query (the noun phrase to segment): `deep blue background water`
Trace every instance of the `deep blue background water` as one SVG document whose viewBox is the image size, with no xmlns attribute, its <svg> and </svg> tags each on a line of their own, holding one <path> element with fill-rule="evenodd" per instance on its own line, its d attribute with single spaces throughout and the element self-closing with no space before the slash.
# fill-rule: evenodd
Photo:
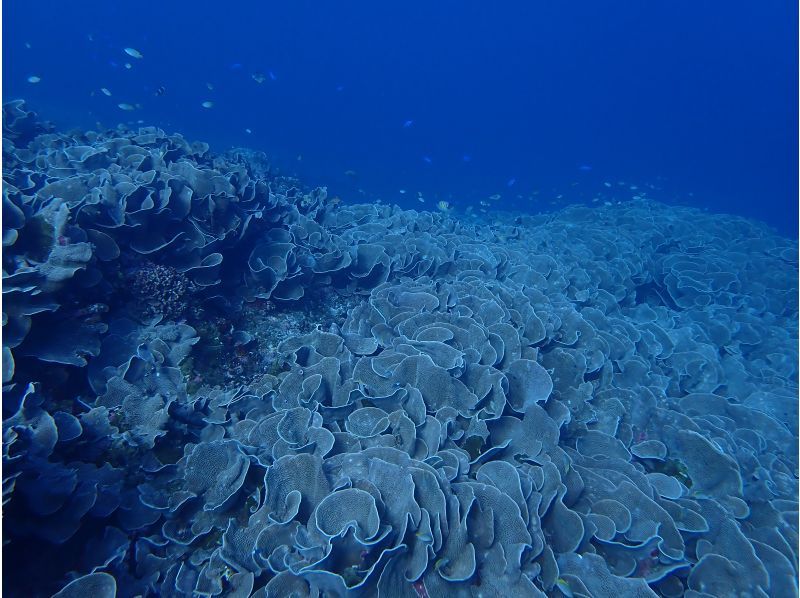
<svg viewBox="0 0 800 598">
<path fill-rule="evenodd" d="M 339 2 L 118 2 L 4 1 L 3 6 L 3 100 L 22 97 L 44 117 L 66 127 L 142 120 L 210 143 L 216 151 L 235 145 L 265 150 L 282 168 L 349 200 L 385 201 L 432 209 L 437 200 L 448 200 L 457 209 L 502 207 L 538 211 L 577 201 L 626 199 L 646 188 L 650 197 L 763 219 L 787 235 L 797 235 L 797 4 L 791 1 L 667 2 L 535 1 Z M 125 47 L 137 48 L 145 57 L 139 61 L 122 52 Z M 116 108 L 119 102 L 143 105 L 130 113 Z M 32 74 L 42 78 L 36 85 L 25 81 Z M 426 199 L 424 206 L 415 200 L 418 190 Z M 266 77 L 261 84 L 251 76 L 260 72 Z M 210 110 L 200 106 L 206 100 L 216 103 Z M 500 192 L 499 202 L 486 198 Z"/>
</svg>

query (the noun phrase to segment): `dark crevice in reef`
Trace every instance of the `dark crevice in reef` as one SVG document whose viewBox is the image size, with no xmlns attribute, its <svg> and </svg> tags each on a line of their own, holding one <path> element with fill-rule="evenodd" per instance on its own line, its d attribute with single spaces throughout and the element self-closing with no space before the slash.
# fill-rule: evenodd
<svg viewBox="0 0 800 598">
<path fill-rule="evenodd" d="M 672 299 L 664 286 L 653 281 L 648 282 L 634 287 L 634 305 L 647 305 L 653 307 L 663 305 L 672 310 L 677 311 L 681 309 Z"/>
</svg>

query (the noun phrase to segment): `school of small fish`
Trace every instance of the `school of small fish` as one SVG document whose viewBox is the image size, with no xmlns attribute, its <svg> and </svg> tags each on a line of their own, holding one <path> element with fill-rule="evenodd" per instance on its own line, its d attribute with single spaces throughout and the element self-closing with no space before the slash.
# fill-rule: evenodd
<svg viewBox="0 0 800 598">
<path fill-rule="evenodd" d="M 601 183 L 606 192 L 597 194 L 586 201 L 609 206 L 622 201 L 616 194 L 620 188 L 631 192 L 630 200 L 647 200 L 647 195 L 639 186 L 621 181 L 613 183 L 606 180 Z M 539 200 L 541 190 L 535 189 L 526 194 L 521 192 L 505 200 L 513 203 L 502 207 L 513 210 L 514 202 L 533 202 L 538 201 L 552 206 L 565 205 L 569 198 L 563 193 L 551 193 L 549 201 L 545 195 Z M 478 211 L 485 214 L 503 197 L 501 193 L 494 193 L 477 200 Z M 268 80 L 277 81 L 277 75 L 271 70 L 266 74 L 259 70 L 251 72 L 250 77 L 258 84 L 264 84 Z M 455 205 L 451 200 L 434 200 L 436 208 L 445 213 L 453 212 Z M 136 60 L 144 60 L 144 55 L 139 49 L 129 46 L 122 49 L 124 54 Z M 121 102 L 116 105 L 122 111 L 130 112 L 142 109 L 142 104 L 133 102 Z M 577 170 L 581 177 L 588 177 L 593 168 L 588 164 L 579 164 Z M 167 88 L 163 84 L 150 89 L 153 96 L 160 97 L 166 94 Z M 464 213 L 468 216 L 475 217 L 474 208 L 467 199 L 464 203 Z M 32 74 L 26 77 L 26 81 L 31 84 L 38 84 L 43 80 L 39 74 Z M 207 110 L 215 107 L 215 100 L 207 99 L 200 102 L 202 108 Z M 518 179 L 513 176 L 506 180 L 505 187 L 509 190 L 517 185 Z M 349 169 L 343 174 L 354 182 L 359 177 L 355 170 Z M 402 123 L 402 128 L 409 129 L 415 126 L 415 119 L 407 118 Z M 429 167 L 435 162 L 430 155 L 422 155 L 421 160 Z M 230 64 L 231 71 L 242 71 L 245 67 L 239 62 Z M 108 98 L 113 94 L 108 87 L 100 87 L 98 91 Z M 469 163 L 473 160 L 470 154 L 465 153 L 460 156 L 463 163 Z M 208 91 L 215 91 L 215 84 L 206 81 L 205 86 Z M 416 196 L 418 202 L 425 203 L 426 199 L 419 190 Z M 126 62 L 121 65 L 128 71 L 134 67 L 131 62 Z M 254 132 L 249 126 L 242 130 L 249 135 Z M 111 67 L 117 68 L 120 66 L 116 61 L 110 60 Z M 336 92 L 344 91 L 344 85 L 336 85 Z M 358 188 L 357 192 L 361 195 L 367 195 L 366 190 Z M 90 33 L 86 36 L 90 42 L 94 42 L 94 36 Z M 399 189 L 399 193 L 402 197 L 407 193 L 406 189 Z M 31 43 L 26 41 L 24 47 L 31 50 Z M 660 188 L 648 183 L 649 188 L 655 190 Z M 576 181 L 570 185 L 574 188 L 580 184 Z M 296 160 L 301 161 L 303 156 L 297 155 Z M 139 124 L 145 123 L 143 119 L 138 119 Z M 91 95 L 95 95 L 95 91 L 91 91 Z"/>
</svg>

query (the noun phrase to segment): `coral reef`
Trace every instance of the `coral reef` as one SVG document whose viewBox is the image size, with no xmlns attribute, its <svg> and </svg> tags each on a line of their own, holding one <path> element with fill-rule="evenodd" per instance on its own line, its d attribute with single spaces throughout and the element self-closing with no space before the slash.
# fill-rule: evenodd
<svg viewBox="0 0 800 598">
<path fill-rule="evenodd" d="M 797 595 L 797 324 L 797 244 L 747 220 L 643 201 L 594 208 L 574 207 L 546 216 L 493 215 L 493 221 L 470 223 L 444 213 L 405 211 L 385 205 L 335 205 L 319 190 L 273 175 L 263 157 L 240 150 L 216 157 L 205 146 L 153 128 L 61 134 L 41 122 L 19 101 L 4 106 L 4 361 L 3 483 L 7 589 L 23 596 L 177 596 L 650 596 Z"/>
</svg>

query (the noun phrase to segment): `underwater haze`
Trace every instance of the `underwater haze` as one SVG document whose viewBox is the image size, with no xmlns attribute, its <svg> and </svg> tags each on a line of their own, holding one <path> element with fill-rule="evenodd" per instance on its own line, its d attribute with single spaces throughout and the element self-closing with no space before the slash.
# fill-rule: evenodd
<svg viewBox="0 0 800 598">
<path fill-rule="evenodd" d="M 2 414 L 2 589 L 6 596 L 69 598 L 441 598 L 798 597 L 798 5 L 787 2 L 254 2 L 174 2 L 3 2 Z"/>
<path fill-rule="evenodd" d="M 797 5 L 791 2 L 692 2 L 649 3 L 579 2 L 392 2 L 236 2 L 227 7 L 201 2 L 4 2 L 3 84 L 7 97 L 25 97 L 38 111 L 65 127 L 139 121 L 209 142 L 218 151 L 234 145 L 265 150 L 278 165 L 348 200 L 383 201 L 417 209 L 417 192 L 422 191 L 430 207 L 443 200 L 462 210 L 501 192 L 505 209 L 538 212 L 598 197 L 605 182 L 629 184 L 606 195 L 613 201 L 631 199 L 629 185 L 651 184 L 658 199 L 761 219 L 790 237 L 797 235 Z M 125 46 L 141 51 L 143 60 L 124 54 Z M 119 103 L 142 106 L 133 112 L 120 111 Z M 26 83 L 31 74 L 42 81 Z"/>
</svg>

